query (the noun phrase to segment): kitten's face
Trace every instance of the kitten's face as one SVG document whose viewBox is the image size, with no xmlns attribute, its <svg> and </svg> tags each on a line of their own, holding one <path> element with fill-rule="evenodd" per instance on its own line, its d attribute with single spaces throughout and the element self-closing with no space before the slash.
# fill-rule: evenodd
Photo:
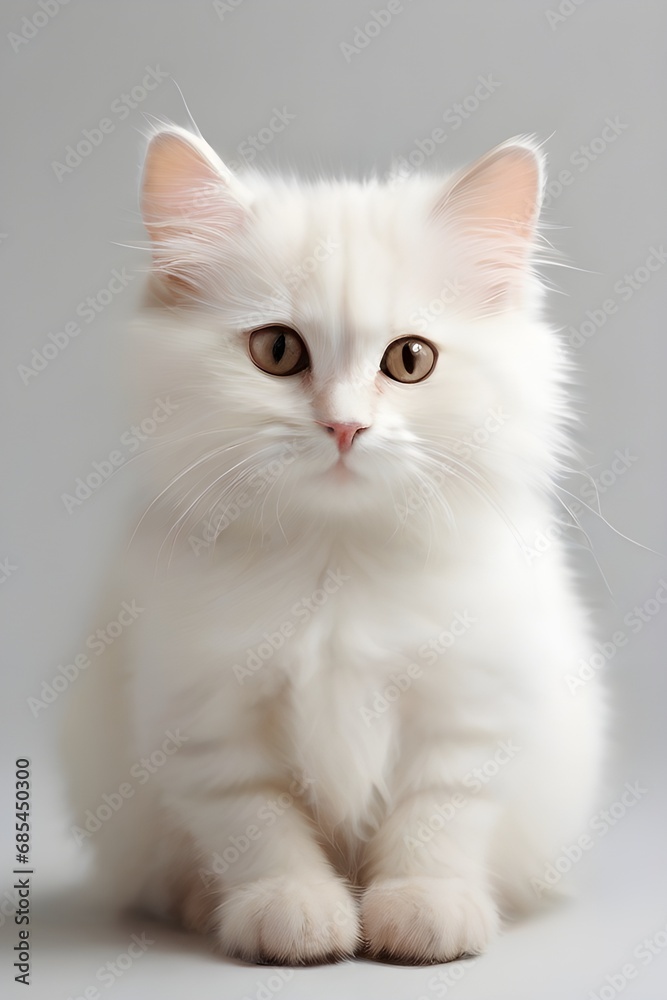
<svg viewBox="0 0 667 1000">
<path fill-rule="evenodd" d="M 503 147 L 454 180 L 414 179 L 394 190 L 379 183 L 297 184 L 251 177 L 241 186 L 202 142 L 180 132 L 161 133 L 151 144 L 144 181 L 144 213 L 153 244 L 162 322 L 156 345 L 157 388 L 179 398 L 179 414 L 170 431 L 179 444 L 171 456 L 172 494 L 189 525 L 207 517 L 243 502 L 264 530 L 273 522 L 298 524 L 304 514 L 327 517 L 365 514 L 394 526 L 419 508 L 448 516 L 449 501 L 464 480 L 473 491 L 486 490 L 489 476 L 508 460 L 509 400 L 530 392 L 523 383 L 554 362 L 522 310 L 532 289 L 525 270 L 540 191 L 540 167 L 534 151 L 523 145 Z"/>
</svg>

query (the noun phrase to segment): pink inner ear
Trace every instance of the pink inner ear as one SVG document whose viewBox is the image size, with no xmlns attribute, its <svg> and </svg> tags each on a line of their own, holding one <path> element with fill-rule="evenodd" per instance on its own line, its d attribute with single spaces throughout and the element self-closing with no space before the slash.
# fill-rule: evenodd
<svg viewBox="0 0 667 1000">
<path fill-rule="evenodd" d="M 499 147 L 483 157 L 461 176 L 446 193 L 435 212 L 458 224 L 467 231 L 490 237 L 513 237 L 528 242 L 532 238 L 539 209 L 541 178 L 540 162 L 533 150 L 522 146 Z"/>
<path fill-rule="evenodd" d="M 495 311 L 511 303 L 515 295 L 521 291 L 539 212 L 542 180 L 541 162 L 537 153 L 527 146 L 509 144 L 494 149 L 451 182 L 435 206 L 434 222 L 459 238 L 457 253 L 463 283 L 467 284 L 476 307 L 480 312 Z"/>
<path fill-rule="evenodd" d="M 152 243 L 155 272 L 165 280 L 173 293 L 191 293 L 194 288 L 203 293 L 202 284 L 210 273 L 210 260 L 221 251 L 227 238 L 242 228 L 247 212 L 243 206 L 244 192 L 224 165 L 204 141 L 182 130 L 161 132 L 151 141 L 147 154 L 143 177 L 141 203 L 143 218 Z"/>
<path fill-rule="evenodd" d="M 150 142 L 144 169 L 141 204 L 145 224 L 152 238 L 163 244 L 172 235 L 182 235 L 188 223 L 207 223 L 222 230 L 232 230 L 243 218 L 243 209 L 230 190 L 231 176 L 217 156 L 203 141 L 186 133 L 161 132 Z"/>
</svg>

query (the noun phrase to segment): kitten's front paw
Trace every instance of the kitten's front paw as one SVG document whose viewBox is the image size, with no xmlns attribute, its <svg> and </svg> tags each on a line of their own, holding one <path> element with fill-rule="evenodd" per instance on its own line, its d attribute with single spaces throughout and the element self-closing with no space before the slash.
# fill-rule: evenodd
<svg viewBox="0 0 667 1000">
<path fill-rule="evenodd" d="M 443 878 L 414 877 L 390 879 L 375 883 L 368 888 L 363 896 L 361 910 L 364 937 L 370 954 L 410 963 L 431 963 L 448 961 L 462 956 L 481 953 L 497 931 L 498 919 L 496 907 L 488 894 L 457 877 Z"/>
<path fill-rule="evenodd" d="M 225 952 L 255 962 L 295 965 L 352 957 L 361 938 L 358 909 L 352 896 L 341 882 L 334 879 L 324 882 L 306 883 L 284 876 L 263 879 L 234 886 L 227 891 L 219 910 L 218 937 Z"/>
</svg>

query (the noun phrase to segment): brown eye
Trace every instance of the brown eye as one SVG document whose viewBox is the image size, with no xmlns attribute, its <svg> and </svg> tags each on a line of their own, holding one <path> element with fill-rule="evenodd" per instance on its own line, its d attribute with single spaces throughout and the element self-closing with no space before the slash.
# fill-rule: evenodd
<svg viewBox="0 0 667 1000">
<path fill-rule="evenodd" d="M 309 367 L 310 361 L 306 346 L 299 334 L 287 327 L 279 326 L 271 326 L 254 331 L 249 337 L 249 353 L 256 366 L 268 374 L 279 376 L 290 376 L 298 373 Z"/>
<path fill-rule="evenodd" d="M 434 347 L 424 340 L 406 337 L 396 341 L 387 348 L 380 364 L 381 371 L 390 378 L 401 383 L 415 383 L 421 381 L 430 375 L 436 365 L 437 353 Z"/>
</svg>

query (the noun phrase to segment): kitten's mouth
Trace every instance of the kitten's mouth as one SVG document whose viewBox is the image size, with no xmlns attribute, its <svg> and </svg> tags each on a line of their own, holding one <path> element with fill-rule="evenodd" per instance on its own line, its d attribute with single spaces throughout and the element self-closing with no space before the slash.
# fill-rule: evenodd
<svg viewBox="0 0 667 1000">
<path fill-rule="evenodd" d="M 356 473 L 352 471 L 346 462 L 344 456 L 340 455 L 338 459 L 328 470 L 328 475 L 333 478 L 336 482 L 345 483 L 352 481 L 356 477 Z"/>
</svg>

